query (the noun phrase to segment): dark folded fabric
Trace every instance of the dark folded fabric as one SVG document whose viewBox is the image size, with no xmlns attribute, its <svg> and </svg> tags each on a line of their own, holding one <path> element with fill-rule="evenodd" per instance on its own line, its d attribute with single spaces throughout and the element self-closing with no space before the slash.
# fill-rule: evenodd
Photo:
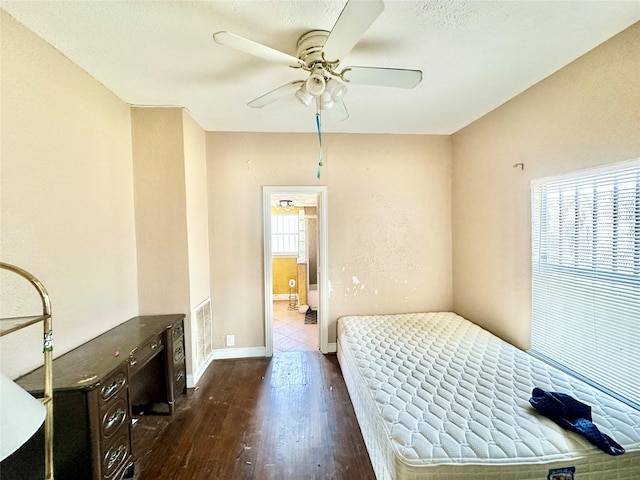
<svg viewBox="0 0 640 480">
<path fill-rule="evenodd" d="M 625 453 L 625 449 L 607 435 L 600 431 L 592 422 L 591 407 L 580 402 L 567 394 L 545 391 L 537 387 L 533 389 L 532 396 L 529 401 L 536 411 L 546 416 L 562 427 L 582 435 L 591 443 L 610 455 L 620 455 Z"/>
</svg>

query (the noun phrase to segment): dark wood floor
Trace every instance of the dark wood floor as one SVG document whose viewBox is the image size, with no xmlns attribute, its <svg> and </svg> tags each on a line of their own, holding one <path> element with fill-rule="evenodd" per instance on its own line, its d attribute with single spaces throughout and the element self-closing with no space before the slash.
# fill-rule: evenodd
<svg viewBox="0 0 640 480">
<path fill-rule="evenodd" d="M 345 479 L 376 480 L 335 355 L 323 355 L 318 352 L 293 352 L 279 354 L 270 359 L 243 359 L 215 361 L 200 381 L 200 387 L 179 398 L 174 417 L 150 416 L 141 418 L 133 429 L 135 480 L 167 479 L 176 480 L 239 480 L 243 479 L 262 480 Z"/>
</svg>

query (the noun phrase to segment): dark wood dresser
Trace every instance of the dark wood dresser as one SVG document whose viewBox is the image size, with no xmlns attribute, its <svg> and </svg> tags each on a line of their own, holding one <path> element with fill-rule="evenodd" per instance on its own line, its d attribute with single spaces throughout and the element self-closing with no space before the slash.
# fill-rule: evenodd
<svg viewBox="0 0 640 480">
<path fill-rule="evenodd" d="M 142 316 L 133 318 L 54 360 L 53 365 L 54 411 L 54 474 L 56 480 L 113 480 L 133 475 L 131 420 L 137 414 L 173 414 L 176 397 L 186 391 L 186 377 L 183 323 L 184 315 Z M 33 461 L 33 452 L 42 451 L 40 431 L 33 439 L 32 445 L 27 445 L 21 458 L 20 451 L 1 463 L 1 480 L 29 480 L 37 477 L 37 473 L 28 474 L 33 468 L 25 464 Z M 22 387 L 34 394 L 42 389 L 42 368 L 16 380 Z"/>
</svg>

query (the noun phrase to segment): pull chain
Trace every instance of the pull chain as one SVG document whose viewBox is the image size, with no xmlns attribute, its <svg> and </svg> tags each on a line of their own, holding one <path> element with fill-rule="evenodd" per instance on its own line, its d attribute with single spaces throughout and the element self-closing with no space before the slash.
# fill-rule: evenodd
<svg viewBox="0 0 640 480">
<path fill-rule="evenodd" d="M 322 159 L 322 146 L 321 123 L 321 118 L 319 105 L 318 104 L 316 114 L 316 123 L 318 135 L 319 143 L 318 168 L 317 166 L 317 178 L 320 179 L 321 173 L 321 167 L 323 166 Z M 319 98 L 318 101 L 319 103 Z"/>
</svg>

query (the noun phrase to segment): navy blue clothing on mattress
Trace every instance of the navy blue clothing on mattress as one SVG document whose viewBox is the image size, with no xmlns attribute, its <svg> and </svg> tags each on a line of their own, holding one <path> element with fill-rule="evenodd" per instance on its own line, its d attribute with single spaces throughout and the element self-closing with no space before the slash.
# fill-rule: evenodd
<svg viewBox="0 0 640 480">
<path fill-rule="evenodd" d="M 607 435 L 599 430 L 592 422 L 591 407 L 580 402 L 567 394 L 545 391 L 539 388 L 534 388 L 529 401 L 536 411 L 549 418 L 562 427 L 581 434 L 591 443 L 610 455 L 620 455 L 625 453 L 625 449 Z"/>
</svg>

